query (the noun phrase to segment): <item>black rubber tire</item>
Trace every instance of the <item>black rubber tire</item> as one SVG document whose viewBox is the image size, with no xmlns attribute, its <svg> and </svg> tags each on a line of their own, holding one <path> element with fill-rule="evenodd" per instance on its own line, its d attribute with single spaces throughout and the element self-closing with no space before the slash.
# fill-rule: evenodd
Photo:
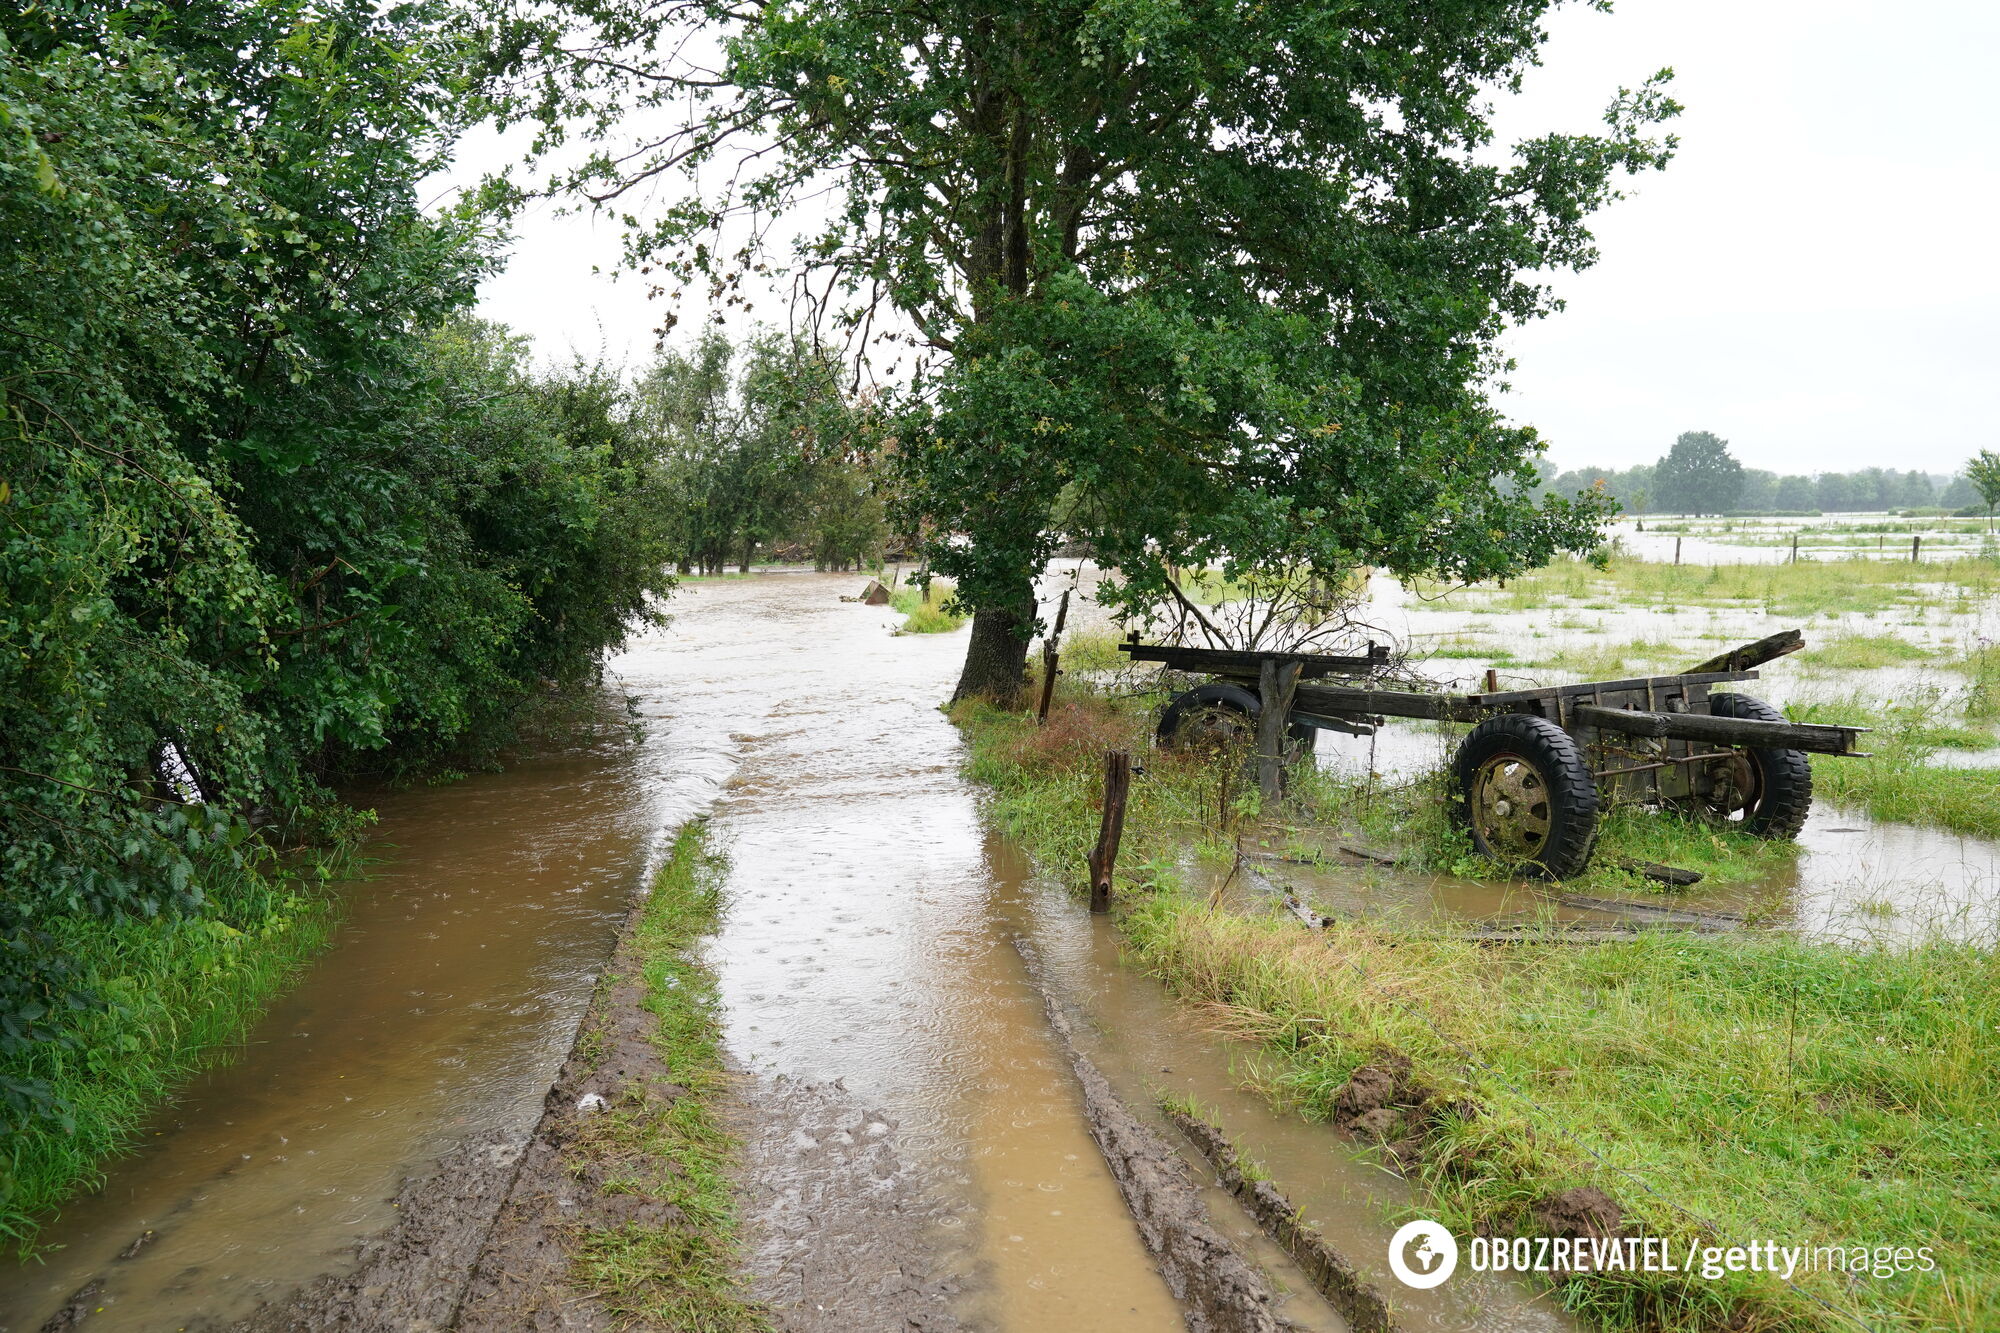
<svg viewBox="0 0 2000 1333">
<path fill-rule="evenodd" d="M 1163 711 L 1156 730 L 1156 742 L 1166 748 L 1182 743 L 1180 729 L 1190 714 L 1218 706 L 1244 715 L 1248 732 L 1246 739 L 1254 746 L 1256 725 L 1262 711 L 1261 700 L 1257 694 L 1240 686 L 1226 683 L 1210 683 L 1187 690 L 1176 696 Z M 1296 762 L 1313 751 L 1317 728 L 1293 722 L 1287 729 L 1286 763 Z"/>
<path fill-rule="evenodd" d="M 1795 749 L 1747 748 L 1743 750 L 1757 770 L 1759 795 L 1740 823 L 1744 832 L 1765 839 L 1796 839 L 1811 809 L 1813 787 L 1810 762 L 1806 753 Z M 1712 716 L 1779 722 L 1787 720 L 1777 708 L 1753 696 L 1722 692 L 1708 695 L 1709 711 Z"/>
<path fill-rule="evenodd" d="M 1483 766 L 1500 757 L 1513 757 L 1533 769 L 1547 798 L 1548 831 L 1535 858 L 1521 863 L 1533 876 L 1561 880 L 1581 873 L 1588 864 L 1597 834 L 1600 801 L 1596 781 L 1574 740 L 1554 722 L 1529 714 L 1504 714 L 1481 721 L 1463 740 L 1453 760 L 1454 814 L 1470 834 L 1478 853 L 1505 862 L 1513 859 L 1487 845 L 1472 815 L 1473 782 Z"/>
</svg>

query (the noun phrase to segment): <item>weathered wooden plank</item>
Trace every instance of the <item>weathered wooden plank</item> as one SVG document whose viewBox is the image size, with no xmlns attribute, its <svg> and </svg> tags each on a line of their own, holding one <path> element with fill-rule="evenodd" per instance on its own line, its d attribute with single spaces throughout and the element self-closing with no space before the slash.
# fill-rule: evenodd
<svg viewBox="0 0 2000 1333">
<path fill-rule="evenodd" d="M 1764 639 L 1731 649 L 1691 668 L 1690 674 L 1747 670 L 1804 648 L 1803 633 L 1796 628 L 1769 636 Z"/>
<path fill-rule="evenodd" d="M 1767 748 L 1785 748 L 1836 755 L 1855 755 L 1854 738 L 1869 729 L 1862 728 L 1724 717 L 1694 713 L 1665 713 L 1607 708 L 1581 703 L 1570 711 L 1575 723 L 1630 735 Z"/>
<path fill-rule="evenodd" d="M 1127 641 L 1118 645 L 1119 650 L 1126 653 L 1135 661 L 1156 661 L 1178 670 L 1208 674 L 1257 679 L 1264 662 L 1298 663 L 1303 678 L 1316 678 L 1334 674 L 1366 673 L 1383 667 L 1388 662 L 1388 651 L 1385 646 L 1372 644 L 1366 656 L 1348 656 L 1308 653 L 1280 653 L 1141 644 Z"/>
<path fill-rule="evenodd" d="M 1516 703 L 1585 697 L 1605 692 L 1653 689 L 1659 690 L 1759 678 L 1754 670 L 1742 670 L 1683 674 L 1593 682 L 1462 696 L 1466 703 L 1476 708 L 1491 710 L 1504 710 Z"/>
<path fill-rule="evenodd" d="M 1301 684 L 1295 692 L 1295 707 L 1308 713 L 1323 715 L 1383 715 L 1441 720 L 1472 720 L 1477 715 L 1469 712 L 1462 697 L 1406 691 L 1384 691 L 1342 686 L 1309 686 Z"/>
<path fill-rule="evenodd" d="M 1704 875 L 1700 872 L 1670 866 L 1635 858 L 1619 858 L 1616 864 L 1621 868 L 1656 882 L 1676 887 L 1688 887 L 1703 881 Z"/>
</svg>

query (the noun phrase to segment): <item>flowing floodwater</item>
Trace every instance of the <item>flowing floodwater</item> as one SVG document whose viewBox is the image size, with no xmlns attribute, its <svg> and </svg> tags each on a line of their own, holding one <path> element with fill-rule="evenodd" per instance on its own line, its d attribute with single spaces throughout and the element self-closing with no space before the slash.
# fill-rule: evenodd
<svg viewBox="0 0 2000 1333">
<path fill-rule="evenodd" d="M 527 759 L 503 774 L 380 797 L 384 858 L 373 877 L 348 887 L 348 917 L 332 950 L 250 1034 L 233 1063 L 198 1079 L 94 1193 L 51 1226 L 44 1261 L 14 1270 L 0 1291 L 0 1331 L 34 1329 L 92 1280 L 89 1329 L 213 1327 L 349 1262 L 356 1242 L 387 1225 L 396 1185 L 450 1150 L 525 1139 L 629 902 L 673 827 L 704 810 L 729 865 L 724 926 L 707 948 L 722 987 L 727 1051 L 740 1069 L 748 1268 L 787 1328 L 1173 1329 L 1183 1323 L 1090 1136 L 1078 1091 L 1015 940 L 1032 941 L 1053 992 L 1082 1016 L 1083 1048 L 1143 1115 L 1160 1092 L 1193 1093 L 1346 1254 L 1386 1287 L 1408 1328 L 1565 1328 L 1556 1312 L 1509 1283 L 1456 1282 L 1429 1294 L 1396 1289 L 1379 1272 L 1393 1211 L 1413 1202 L 1404 1188 L 1327 1129 L 1273 1112 L 1239 1086 L 1244 1048 L 1205 1034 L 1148 979 L 1119 964 L 1115 936 L 983 828 L 954 730 L 937 710 L 963 654 L 963 635 L 894 637 L 895 613 L 841 601 L 857 579 L 793 573 L 693 584 L 675 598 L 673 623 L 638 638 L 613 669 L 645 727 L 644 740 Z M 1805 857 L 1891 875 L 1920 850 L 1888 831 L 1815 817 Z M 1294 1292 L 1284 1312 L 1310 1330 L 1342 1325 L 1226 1196 L 1209 1191 L 1215 1218 Z M 1431 885 L 1429 901 L 1464 916 L 1525 911 L 1535 894 L 1518 886 L 1468 885 L 1460 901 Z M 1409 886 L 1361 875 L 1342 881 L 1377 908 Z M 1987 848 L 1960 848 L 1962 863 L 1992 865 Z M 1803 884 L 1761 890 L 1798 904 Z"/>
</svg>

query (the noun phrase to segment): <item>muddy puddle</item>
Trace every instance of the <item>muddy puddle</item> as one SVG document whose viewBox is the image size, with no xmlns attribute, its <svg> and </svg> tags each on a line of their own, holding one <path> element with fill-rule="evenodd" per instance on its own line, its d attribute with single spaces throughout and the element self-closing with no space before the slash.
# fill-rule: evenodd
<svg viewBox="0 0 2000 1333">
<path fill-rule="evenodd" d="M 891 638 L 894 613 L 839 603 L 854 579 L 807 578 L 701 585 L 684 597 L 673 630 L 631 653 L 625 666 L 678 677 L 674 706 L 730 716 L 741 760 L 714 809 L 712 831 L 731 864 L 725 925 L 710 947 L 726 1009 L 725 1045 L 745 1073 L 751 1271 L 789 1328 L 935 1327 L 1161 1329 L 1178 1325 L 1177 1307 L 1154 1270 L 1085 1131 L 1071 1088 L 1008 943 L 992 924 L 992 879 L 974 794 L 957 773 L 958 736 L 937 710 L 963 655 L 963 635 Z"/>
<path fill-rule="evenodd" d="M 1331 1128 L 1280 1112 L 1246 1086 L 1258 1057 L 1255 1046 L 1206 1032 L 1198 1014 L 1172 999 L 1156 981 L 1121 960 L 1121 938 L 1108 920 L 1079 912 L 1067 893 L 1036 878 L 1003 849 L 996 862 L 1008 887 L 1000 905 L 1008 927 L 1028 941 L 1055 996 L 1078 1016 L 1079 1044 L 1132 1108 L 1176 1136 L 1157 1108 L 1163 1097 L 1191 1097 L 1244 1155 L 1266 1169 L 1302 1216 L 1385 1297 L 1399 1329 L 1512 1333 L 1578 1328 L 1545 1294 L 1532 1292 L 1507 1279 L 1464 1269 L 1443 1287 L 1421 1292 L 1400 1286 L 1387 1267 L 1388 1242 L 1397 1225 L 1421 1204 L 1416 1191 L 1385 1168 L 1379 1156 Z M 1210 1196 L 1213 1214 L 1235 1228 L 1235 1238 L 1275 1273 L 1291 1276 L 1290 1262 L 1217 1190 Z"/>
</svg>

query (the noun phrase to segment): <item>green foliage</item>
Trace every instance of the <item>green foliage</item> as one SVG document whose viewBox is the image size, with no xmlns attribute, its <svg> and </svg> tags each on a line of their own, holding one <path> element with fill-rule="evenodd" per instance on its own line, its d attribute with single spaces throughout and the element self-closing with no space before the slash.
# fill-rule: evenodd
<svg viewBox="0 0 2000 1333">
<path fill-rule="evenodd" d="M 649 1037 L 678 1088 L 631 1093 L 586 1124 L 568 1152 L 600 1174 L 605 1188 L 643 1195 L 665 1204 L 663 1220 L 596 1229 L 580 1238 L 572 1260 L 572 1280 L 595 1295 L 622 1321 L 709 1333 L 760 1333 L 772 1327 L 764 1309 L 746 1298 L 737 1264 L 739 1240 L 733 1174 L 738 1148 L 720 1106 L 730 1079 L 721 1048 L 717 981 L 698 956 L 701 938 L 715 929 L 727 862 L 708 845 L 705 824 L 693 820 L 680 829 L 655 880 L 631 942 L 647 1009 L 659 1022 Z"/>
<path fill-rule="evenodd" d="M 1655 79 L 1614 99 L 1602 135 L 1547 135 L 1492 153 L 1488 100 L 1534 62 L 1550 0 L 1434 5 L 1217 4 L 831 5 L 753 12 L 710 0 L 665 11 L 642 0 L 572 0 L 559 25 L 520 38 L 540 81 L 526 113 L 551 126 L 584 111 L 601 138 L 634 106 L 684 127 L 628 153 L 607 148 L 564 182 L 615 199 L 669 171 L 693 176 L 698 196 L 648 217 L 627 213 L 635 259 L 734 300 L 739 282 L 768 263 L 768 218 L 812 197 L 829 221 L 797 243 L 793 270 L 815 309 L 864 340 L 894 311 L 924 354 L 895 430 L 903 512 L 924 535 L 926 557 L 998 633 L 973 629 L 964 689 L 1012 689 L 1035 618 L 1029 580 L 1064 534 L 1088 540 L 1128 577 L 1112 596 L 1143 607 L 1162 593 L 1165 566 L 1228 562 L 1341 573 L 1361 562 L 1470 578 L 1504 575 L 1592 542 L 1601 502 L 1534 497 L 1536 436 L 1505 424 L 1484 394 L 1502 329 L 1553 308 L 1535 273 L 1594 260 L 1586 217 L 1616 194 L 1616 177 L 1663 165 L 1674 145 L 1646 136 L 1678 109 Z M 664 40 L 666 25 L 700 25 L 706 41 Z M 580 21 L 596 40 L 565 40 Z"/>
<path fill-rule="evenodd" d="M 891 595 L 891 607 L 907 616 L 899 632 L 920 634 L 947 633 L 956 630 L 964 623 L 965 616 L 947 608 L 952 605 L 953 586 L 940 580 L 932 580 L 929 589 L 914 585 L 897 588 Z"/>
<path fill-rule="evenodd" d="M 2000 505 L 2000 454 L 1990 450 L 1981 450 L 1979 454 L 1968 461 L 1965 467 L 1965 475 L 1977 491 L 1986 508 L 1990 526 L 1995 507 Z"/>
<path fill-rule="evenodd" d="M 734 558 L 746 572 L 759 546 L 783 540 L 801 545 L 822 570 L 872 565 L 885 540 L 884 509 L 873 469 L 868 417 L 842 393 L 831 360 L 801 343 L 765 334 L 738 349 L 720 332 L 708 331 L 688 350 L 663 348 L 636 390 L 636 424 L 658 447 L 681 570 L 717 574 Z M 743 367 L 731 373 L 741 352 Z"/>
<path fill-rule="evenodd" d="M 149 923 L 168 936 L 230 920 L 215 892 L 283 894 L 298 843 L 336 841 L 358 821 L 329 795 L 330 779 L 490 754 L 508 739 L 521 702 L 553 686 L 582 683 L 666 579 L 651 460 L 627 429 L 616 381 L 588 367 L 537 377 L 504 334 L 457 317 L 492 264 L 490 226 L 472 207 L 426 212 L 417 191 L 442 166 L 485 59 L 451 4 L 325 7 L 296 0 L 139 1 L 122 7 L 38 6 L 0 19 L 0 735 L 0 1128 L 14 1159 L 74 1119 L 84 1092 L 47 1075 L 47 1052 L 86 1048 L 118 1004 L 93 968 L 91 943 Z"/>
<path fill-rule="evenodd" d="M 1655 501 L 1668 512 L 1715 513 L 1734 508 L 1744 480 L 1742 465 L 1730 454 L 1727 442 L 1707 431 L 1683 432 L 1655 469 Z"/>
</svg>

